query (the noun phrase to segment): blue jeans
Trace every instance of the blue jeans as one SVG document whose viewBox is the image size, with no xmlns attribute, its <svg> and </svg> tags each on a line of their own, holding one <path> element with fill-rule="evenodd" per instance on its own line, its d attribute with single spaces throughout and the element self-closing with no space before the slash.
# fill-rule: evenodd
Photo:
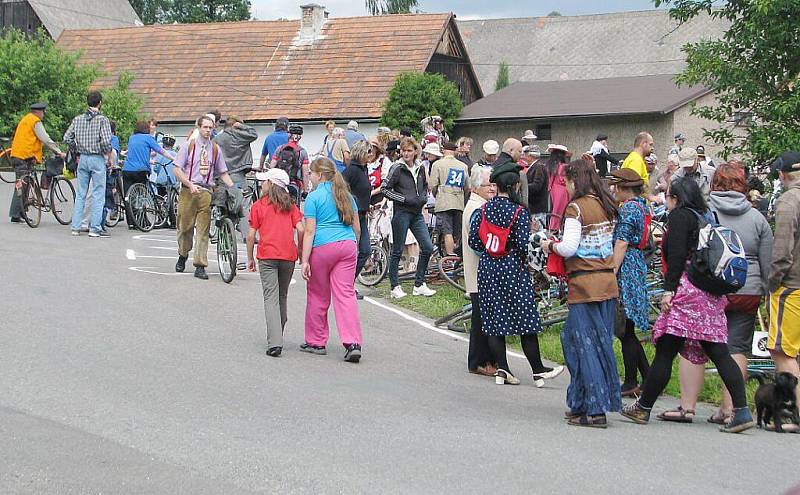
<svg viewBox="0 0 800 495">
<path fill-rule="evenodd" d="M 394 212 L 392 220 L 393 245 L 389 263 L 389 277 L 392 288 L 399 285 L 398 269 L 407 233 L 410 229 L 420 247 L 420 252 L 415 279 L 415 286 L 419 288 L 424 282 L 429 260 L 433 251 L 433 245 L 429 234 L 427 225 L 421 212 L 415 213 L 397 208 Z"/>
<path fill-rule="evenodd" d="M 76 194 L 71 229 L 75 231 L 79 231 L 87 195 L 91 181 L 91 188 L 92 206 L 89 226 L 90 232 L 98 232 L 102 231 L 103 215 L 103 209 L 105 202 L 106 176 L 106 159 L 101 155 L 84 155 L 80 156 L 77 174 L 78 187 Z"/>
</svg>

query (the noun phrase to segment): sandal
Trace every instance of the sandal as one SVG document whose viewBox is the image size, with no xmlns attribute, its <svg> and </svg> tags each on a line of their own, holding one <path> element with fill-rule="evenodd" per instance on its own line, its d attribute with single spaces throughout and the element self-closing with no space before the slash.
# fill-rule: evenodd
<svg viewBox="0 0 800 495">
<path fill-rule="evenodd" d="M 595 416 L 580 415 L 582 416 L 575 417 L 568 420 L 568 424 L 574 426 L 588 427 L 595 428 L 600 428 L 604 429 L 608 427 L 607 419 L 605 415 Z"/>
<path fill-rule="evenodd" d="M 676 409 L 668 410 L 661 413 L 657 415 L 658 420 L 682 423 L 692 423 L 695 415 L 695 411 L 693 410 L 683 409 L 680 405 Z"/>
<path fill-rule="evenodd" d="M 732 414 L 723 414 L 718 411 L 711 416 L 707 420 L 708 423 L 720 425 L 726 425 L 731 420 Z"/>
<path fill-rule="evenodd" d="M 564 418 L 568 420 L 570 420 L 578 418 L 584 415 L 584 413 L 570 410 L 566 410 L 564 413 Z"/>
</svg>

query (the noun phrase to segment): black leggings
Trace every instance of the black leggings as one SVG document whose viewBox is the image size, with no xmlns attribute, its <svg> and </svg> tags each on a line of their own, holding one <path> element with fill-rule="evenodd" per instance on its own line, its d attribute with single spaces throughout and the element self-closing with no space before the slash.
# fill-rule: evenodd
<svg viewBox="0 0 800 495">
<path fill-rule="evenodd" d="M 646 408 L 651 408 L 660 394 L 666 386 L 670 379 L 673 362 L 686 338 L 663 334 L 656 343 L 656 354 L 643 388 L 642 395 L 639 401 L 640 405 Z M 747 407 L 744 383 L 740 369 L 732 358 L 725 343 L 714 343 L 702 341 L 700 343 L 705 353 L 715 365 L 723 382 L 731 394 L 734 408 Z"/>
<path fill-rule="evenodd" d="M 624 385 L 629 386 L 633 386 L 639 383 L 637 379 L 637 371 L 642 375 L 642 382 L 646 380 L 649 369 L 648 361 L 644 350 L 634 331 L 634 323 L 631 319 L 626 319 L 626 326 L 624 335 L 618 337 L 621 343 L 624 368 Z"/>
<path fill-rule="evenodd" d="M 520 337 L 522 349 L 529 363 L 534 374 L 547 372 L 552 370 L 552 368 L 545 367 L 542 362 L 539 347 L 538 334 L 528 334 Z M 491 353 L 496 359 L 498 369 L 502 369 L 510 372 L 506 352 L 506 346 L 505 337 L 497 336 L 489 336 L 488 340 Z"/>
<path fill-rule="evenodd" d="M 133 212 L 129 205 L 127 198 L 128 191 L 133 184 L 138 183 L 147 184 L 149 179 L 149 172 L 146 171 L 130 172 L 122 170 L 123 194 L 126 199 L 125 204 L 126 212 L 125 216 L 128 226 L 132 228 L 136 225 L 133 220 Z"/>
</svg>

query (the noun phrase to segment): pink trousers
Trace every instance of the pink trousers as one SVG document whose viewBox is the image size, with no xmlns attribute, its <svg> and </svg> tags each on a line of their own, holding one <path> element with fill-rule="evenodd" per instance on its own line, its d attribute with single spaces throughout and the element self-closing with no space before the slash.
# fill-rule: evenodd
<svg viewBox="0 0 800 495">
<path fill-rule="evenodd" d="M 357 246 L 355 241 L 346 240 L 330 243 L 313 248 L 309 261 L 311 269 L 311 277 L 307 284 L 307 301 L 305 317 L 305 340 L 308 345 L 326 346 L 329 336 L 328 313 L 332 295 L 336 324 L 342 344 L 362 344 L 362 336 L 354 284 L 357 255 Z"/>
</svg>

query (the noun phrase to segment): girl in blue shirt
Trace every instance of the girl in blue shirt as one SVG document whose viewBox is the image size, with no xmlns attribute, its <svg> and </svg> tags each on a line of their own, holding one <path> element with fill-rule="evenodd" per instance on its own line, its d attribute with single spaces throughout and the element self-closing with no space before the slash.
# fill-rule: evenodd
<svg viewBox="0 0 800 495">
<path fill-rule="evenodd" d="M 129 138 L 126 158 L 122 169 L 123 191 L 125 198 L 131 185 L 137 183 L 147 183 L 151 170 L 150 162 L 151 150 L 171 160 L 173 156 L 169 155 L 162 147 L 158 145 L 154 137 L 150 135 L 151 125 L 149 121 L 140 121 L 136 123 L 134 134 Z M 126 218 L 129 228 L 134 228 L 133 213 L 126 201 Z"/>
</svg>

